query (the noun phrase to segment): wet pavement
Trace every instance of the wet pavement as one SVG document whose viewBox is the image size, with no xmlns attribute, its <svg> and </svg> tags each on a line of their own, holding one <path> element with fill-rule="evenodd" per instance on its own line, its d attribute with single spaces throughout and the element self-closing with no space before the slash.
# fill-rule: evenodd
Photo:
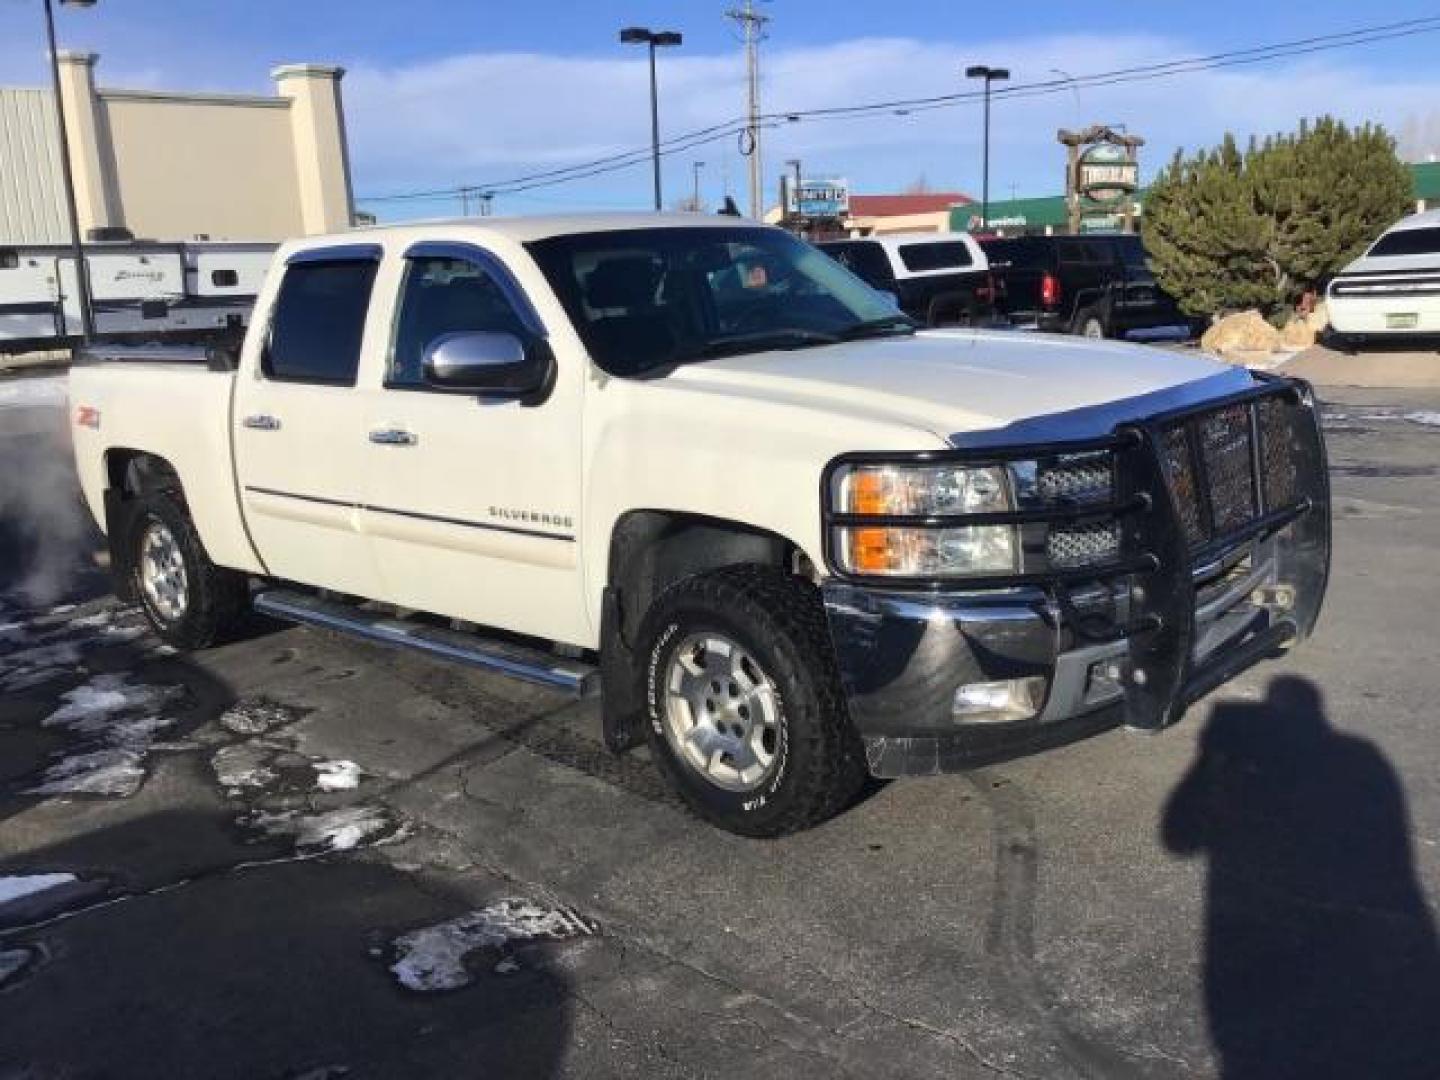
<svg viewBox="0 0 1440 1080">
<path fill-rule="evenodd" d="M 1332 391 L 1326 420 L 1334 471 L 1337 540 L 1331 598 L 1315 639 L 1200 703 L 1178 727 L 1153 738 L 1120 732 L 969 774 L 879 785 L 840 819 L 777 842 L 746 841 L 707 829 L 680 809 L 641 752 L 616 759 L 600 747 L 596 704 L 257 618 L 238 640 L 196 656 L 174 656 L 146 633 L 136 613 L 101 595 L 86 536 L 68 530 L 34 563 L 29 501 L 0 498 L 6 598 L 0 612 L 0 1080 L 84 1077 L 714 1076 L 719 1077 L 1433 1077 L 1439 1056 L 1440 738 L 1434 729 L 1440 516 L 1440 393 Z M 0 458 L 12 476 L 45 425 L 40 404 L 22 428 L 0 410 Z"/>
</svg>

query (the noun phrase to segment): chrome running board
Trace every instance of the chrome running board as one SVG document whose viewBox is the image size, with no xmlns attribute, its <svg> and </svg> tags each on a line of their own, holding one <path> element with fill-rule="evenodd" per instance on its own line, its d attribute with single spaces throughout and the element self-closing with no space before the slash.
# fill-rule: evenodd
<svg viewBox="0 0 1440 1080">
<path fill-rule="evenodd" d="M 536 648 L 436 626 L 301 591 L 269 587 L 255 594 L 252 602 L 256 611 L 276 618 L 341 633 L 377 643 L 410 649 L 582 697 L 598 691 L 599 675 L 595 666 Z"/>
</svg>

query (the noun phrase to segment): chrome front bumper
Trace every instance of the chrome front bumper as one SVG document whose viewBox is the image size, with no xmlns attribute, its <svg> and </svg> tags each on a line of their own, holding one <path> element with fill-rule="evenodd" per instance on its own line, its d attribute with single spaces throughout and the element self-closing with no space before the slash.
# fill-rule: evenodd
<svg viewBox="0 0 1440 1080">
<path fill-rule="evenodd" d="M 1067 742 L 1126 722 L 1126 682 L 1137 667 L 1130 638 L 1094 643 L 1079 634 L 1041 588 L 1015 590 L 1003 596 L 882 592 L 831 581 L 821 588 L 851 719 L 865 744 L 871 774 L 881 777 L 947 772 Z M 1224 670 L 1220 678 L 1190 694 L 1192 700 L 1298 636 L 1298 627 L 1287 612 L 1275 543 L 1259 544 L 1224 567 L 1212 567 L 1198 584 L 1189 667 L 1196 672 Z M 1037 677 L 1045 681 L 1043 704 L 1027 717 L 975 719 L 957 711 L 957 694 L 968 685 Z M 1081 600 L 1081 614 L 1123 606 L 1125 598 L 1113 591 L 1096 592 Z"/>
</svg>

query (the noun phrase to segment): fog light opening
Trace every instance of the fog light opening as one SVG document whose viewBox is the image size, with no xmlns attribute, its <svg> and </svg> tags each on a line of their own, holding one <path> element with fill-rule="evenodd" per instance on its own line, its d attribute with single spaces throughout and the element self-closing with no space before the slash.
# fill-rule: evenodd
<svg viewBox="0 0 1440 1080">
<path fill-rule="evenodd" d="M 962 685 L 956 690 L 953 706 L 953 717 L 958 723 L 1001 723 L 1030 719 L 1038 714 L 1043 704 L 1046 688 L 1046 678 L 1037 676 L 1015 679 Z"/>
</svg>

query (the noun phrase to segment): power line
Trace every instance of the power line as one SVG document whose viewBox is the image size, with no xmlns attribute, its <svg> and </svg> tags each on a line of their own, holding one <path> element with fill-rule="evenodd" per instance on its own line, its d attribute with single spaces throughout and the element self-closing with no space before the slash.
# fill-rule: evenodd
<svg viewBox="0 0 1440 1080">
<path fill-rule="evenodd" d="M 1064 92 L 1141 82 L 1240 66 L 1376 43 L 1401 37 L 1440 31 L 1440 16 L 1429 16 L 1263 45 L 1064 78 L 1014 84 L 993 92 L 996 98 L 1022 99 Z M 668 155 L 738 135 L 758 138 L 759 129 L 793 122 L 856 119 L 887 115 L 907 115 L 976 102 L 981 95 L 979 91 L 961 91 L 947 94 L 781 112 L 753 113 L 662 140 L 661 155 Z M 572 182 L 626 169 L 650 159 L 650 147 L 616 153 L 580 163 L 484 184 L 378 195 L 356 200 L 371 203 L 458 198 L 462 191 L 483 191 L 505 194 Z"/>
</svg>

